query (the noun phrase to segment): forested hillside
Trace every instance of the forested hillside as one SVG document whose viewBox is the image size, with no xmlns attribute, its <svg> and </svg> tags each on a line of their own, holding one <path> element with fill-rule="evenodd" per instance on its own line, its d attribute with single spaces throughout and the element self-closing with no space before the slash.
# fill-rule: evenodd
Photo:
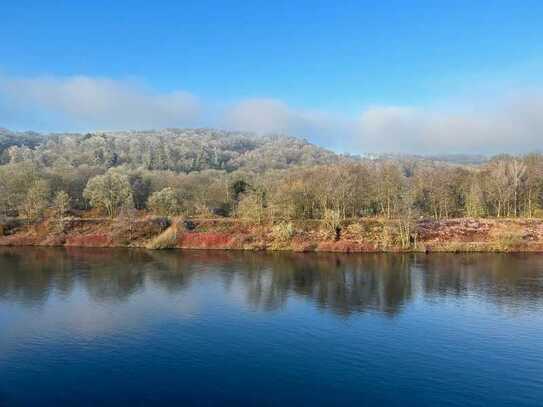
<svg viewBox="0 0 543 407">
<path fill-rule="evenodd" d="M 532 217 L 541 215 L 543 203 L 543 156 L 535 154 L 522 157 L 498 156 L 487 161 L 476 159 L 482 164 L 461 164 L 427 158 L 386 156 L 373 159 L 340 155 L 293 137 L 281 136 L 256 136 L 251 134 L 202 129 L 189 130 L 170 129 L 158 131 L 89 133 L 85 134 L 49 134 L 0 132 L 0 213 L 5 217 L 17 217 L 31 223 L 52 215 L 62 217 L 74 210 L 94 209 L 95 213 L 113 217 L 132 208 L 166 216 L 182 215 L 189 217 L 234 217 L 248 219 L 260 223 L 296 219 L 321 219 L 332 224 L 348 218 L 375 217 L 406 219 L 468 217 Z M 471 162 L 463 156 L 461 162 Z"/>
<path fill-rule="evenodd" d="M 295 165 L 330 164 L 340 162 L 340 157 L 329 151 L 311 144 L 304 140 L 280 135 L 258 137 L 249 133 L 231 132 L 203 129 L 169 129 L 157 131 L 102 132 L 82 134 L 58 134 L 42 135 L 35 133 L 15 133 L 0 129 L 0 152 L 2 164 L 31 160 L 45 167 L 52 167 L 67 164 L 74 167 L 87 166 L 107 169 L 120 166 L 150 170 L 166 170 L 185 173 L 210 169 L 232 171 L 243 168 L 249 171 L 260 172 L 271 169 L 280 169 Z"/>
</svg>

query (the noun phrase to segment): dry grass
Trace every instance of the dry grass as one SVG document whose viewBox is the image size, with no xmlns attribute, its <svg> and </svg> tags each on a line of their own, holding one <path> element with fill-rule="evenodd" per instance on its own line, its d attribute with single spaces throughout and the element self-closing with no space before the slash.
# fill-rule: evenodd
<svg viewBox="0 0 543 407">
<path fill-rule="evenodd" d="M 174 224 L 157 236 L 147 243 L 146 248 L 149 249 L 158 250 L 175 248 L 177 245 L 177 228 L 175 224 Z"/>
<path fill-rule="evenodd" d="M 493 250 L 503 252 L 509 252 L 514 251 L 522 245 L 523 241 L 523 233 L 521 230 L 511 229 L 504 230 L 500 230 L 496 235 L 492 242 L 492 246 Z"/>
<path fill-rule="evenodd" d="M 347 236 L 354 240 L 358 241 L 359 240 L 363 240 L 365 235 L 365 230 L 364 226 L 359 223 L 353 223 L 349 225 L 348 225 L 346 229 L 346 232 Z"/>
<path fill-rule="evenodd" d="M 290 243 L 295 233 L 294 225 L 290 222 L 282 222 L 273 226 L 270 234 L 273 240 L 271 247 L 272 250 L 278 250 L 286 248 Z"/>
</svg>

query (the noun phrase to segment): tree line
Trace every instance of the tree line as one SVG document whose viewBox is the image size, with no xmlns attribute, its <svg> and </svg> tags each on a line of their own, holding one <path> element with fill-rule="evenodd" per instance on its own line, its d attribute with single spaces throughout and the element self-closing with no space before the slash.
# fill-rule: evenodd
<svg viewBox="0 0 543 407">
<path fill-rule="evenodd" d="M 511 217 L 534 217 L 543 215 L 543 156 L 539 154 L 520 156 L 500 155 L 478 165 L 448 163 L 428 160 L 391 158 L 373 159 L 338 155 L 298 139 L 281 136 L 256 137 L 245 134 L 218 133 L 206 130 L 202 133 L 140 134 L 133 133 L 41 136 L 40 143 L 13 143 L 4 146 L 0 154 L 0 214 L 5 217 L 20 217 L 34 223 L 46 216 L 63 217 L 71 211 L 95 210 L 104 216 L 115 217 L 126 211 L 139 210 L 165 216 L 210 217 L 230 217 L 248 219 L 255 222 L 274 222 L 278 220 L 319 219 L 333 223 L 347 218 L 368 217 L 398 218 Z"/>
</svg>

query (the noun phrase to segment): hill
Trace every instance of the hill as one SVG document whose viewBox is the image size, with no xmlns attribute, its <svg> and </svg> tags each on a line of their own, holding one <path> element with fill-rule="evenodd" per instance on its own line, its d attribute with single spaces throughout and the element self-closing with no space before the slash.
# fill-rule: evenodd
<svg viewBox="0 0 543 407">
<path fill-rule="evenodd" d="M 283 135 L 258 136 L 250 133 L 223 131 L 210 129 L 171 129 L 144 131 L 98 132 L 82 134 L 70 133 L 44 135 L 32 132 L 18 133 L 2 129 L 0 133 L 0 157 L 2 163 L 30 158 L 46 166 L 52 166 L 61 162 L 76 166 L 85 165 L 93 167 L 109 168 L 124 165 L 134 168 L 143 168 L 149 170 L 167 170 L 185 173 L 210 169 L 232 171 L 243 169 L 253 172 L 261 172 L 271 169 L 283 169 L 298 165 L 310 165 L 333 164 L 345 160 L 353 160 L 303 140 Z"/>
</svg>

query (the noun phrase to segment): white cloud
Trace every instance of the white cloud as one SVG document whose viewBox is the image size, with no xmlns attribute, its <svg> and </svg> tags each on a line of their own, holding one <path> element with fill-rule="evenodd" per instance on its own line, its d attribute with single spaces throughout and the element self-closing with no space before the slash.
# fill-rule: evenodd
<svg viewBox="0 0 543 407">
<path fill-rule="evenodd" d="M 361 116 L 358 134 L 361 147 L 368 149 L 375 145 L 375 150 L 406 152 L 478 152 L 488 153 L 509 152 L 527 152 L 541 149 L 543 137 L 543 95 L 532 93 L 506 98 L 500 101 L 488 102 L 487 106 L 477 105 L 461 111 L 434 111 L 430 109 L 393 107 L 376 107 L 364 111 Z"/>
<path fill-rule="evenodd" d="M 295 109 L 289 106 L 285 102 L 275 99 L 258 98 L 245 100 L 226 109 L 224 116 L 225 125 L 232 128 L 259 133 L 273 133 L 317 131 L 318 132 L 327 131 L 331 128 L 341 127 L 345 119 L 341 119 L 329 113 L 312 110 Z"/>
<path fill-rule="evenodd" d="M 294 109 L 279 100 L 257 99 L 242 102 L 227 111 L 225 122 L 231 127 L 246 130 L 266 132 L 279 132 L 306 137 L 313 141 L 345 151 L 364 152 L 435 153 L 487 153 L 540 151 L 543 146 L 543 94 L 538 92 L 505 97 L 500 101 L 491 101 L 475 105 L 467 100 L 460 108 L 438 109 L 404 106 L 379 106 L 367 108 L 356 118 L 343 117 L 323 112 Z"/>
<path fill-rule="evenodd" d="M 330 147 L 341 148 L 344 141 L 351 143 L 351 135 L 354 123 L 348 118 L 322 111 L 312 110 L 296 109 L 279 100 L 262 98 L 245 100 L 226 109 L 223 116 L 222 123 L 227 128 L 258 133 L 279 133 L 308 138 L 312 141 Z"/>
<path fill-rule="evenodd" d="M 23 78 L 0 76 L 0 104 L 4 104 L 4 115 L 0 106 L 0 125 L 8 126 L 15 122 L 17 128 L 66 130 L 95 129 L 130 129 L 205 126 L 266 133 L 283 133 L 307 138 L 312 142 L 338 150 L 351 152 L 470 153 L 528 152 L 543 149 L 543 91 L 523 92 L 503 97 L 501 101 L 493 97 L 485 99 L 479 97 L 476 104 L 470 100 L 456 101 L 454 106 L 445 108 L 405 106 L 375 106 L 367 108 L 354 117 L 318 110 L 295 108 L 280 100 L 265 98 L 246 99 L 221 109 L 217 113 L 214 103 L 221 101 L 207 101 L 202 107 L 195 96 L 183 91 L 156 93 L 132 81 L 82 76 Z M 33 128 L 35 122 L 41 127 Z"/>
<path fill-rule="evenodd" d="M 167 93 L 154 93 L 139 84 L 130 81 L 82 76 L 72 76 L 68 77 L 49 77 L 27 78 L 0 77 L 0 96 L 12 109 L 43 116 L 51 115 L 56 120 L 63 121 L 65 126 L 97 128 L 141 128 L 189 126 L 195 123 L 200 111 L 198 99 L 186 92 L 178 91 Z"/>
<path fill-rule="evenodd" d="M 251 131 L 259 133 L 280 133 L 289 131 L 298 126 L 296 122 L 300 120 L 297 114 L 290 109 L 287 104 L 277 100 L 271 99 L 251 99 L 239 103 L 227 109 L 225 116 L 225 123 L 228 127 L 245 131 Z"/>
</svg>

